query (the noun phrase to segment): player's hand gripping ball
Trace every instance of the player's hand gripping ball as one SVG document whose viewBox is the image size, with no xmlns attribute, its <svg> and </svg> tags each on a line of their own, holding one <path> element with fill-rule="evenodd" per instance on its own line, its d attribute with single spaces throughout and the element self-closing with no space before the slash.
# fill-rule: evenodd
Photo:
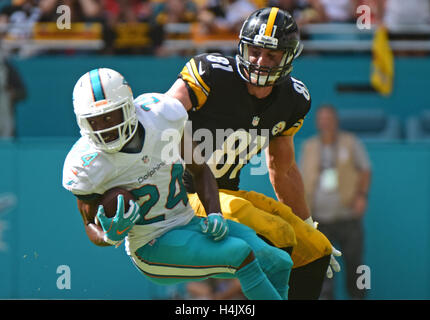
<svg viewBox="0 0 430 320">
<path fill-rule="evenodd" d="M 131 192 L 125 189 L 117 187 L 114 187 L 103 194 L 99 204 L 103 206 L 106 217 L 111 218 L 115 216 L 117 212 L 118 206 L 118 195 L 122 195 L 124 200 L 124 211 L 128 211 L 130 206 L 129 201 L 131 200 L 135 201 L 135 198 Z"/>
<path fill-rule="evenodd" d="M 140 208 L 131 192 L 120 188 L 114 188 L 109 190 L 102 196 L 96 217 L 105 234 L 104 237 L 105 242 L 114 245 L 119 245 L 127 235 L 129 231 L 140 217 L 139 212 Z"/>
</svg>

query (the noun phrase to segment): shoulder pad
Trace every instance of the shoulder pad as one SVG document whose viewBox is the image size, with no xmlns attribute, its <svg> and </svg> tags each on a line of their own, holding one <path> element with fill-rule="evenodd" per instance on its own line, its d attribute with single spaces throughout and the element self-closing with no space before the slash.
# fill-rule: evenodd
<svg viewBox="0 0 430 320">
<path fill-rule="evenodd" d="M 215 84 L 219 75 L 225 72 L 231 72 L 235 71 L 228 58 L 218 53 L 211 53 L 209 54 L 204 54 L 198 55 L 189 60 L 179 75 L 187 84 L 189 88 L 195 96 L 195 102 L 193 106 L 198 109 L 204 104 L 211 91 L 211 89 Z"/>
<path fill-rule="evenodd" d="M 141 95 L 134 100 L 136 107 L 145 111 L 150 111 L 157 116 L 161 117 L 171 122 L 182 121 L 187 121 L 188 115 L 185 108 L 179 100 L 170 96 L 165 94 L 153 93 L 148 93 Z"/>
<path fill-rule="evenodd" d="M 160 97 L 161 103 L 156 106 L 154 110 L 157 114 L 170 122 L 186 121 L 188 119 L 188 115 L 186 109 L 178 99 L 171 97 L 167 95 L 159 95 Z"/>
<path fill-rule="evenodd" d="M 293 136 L 299 131 L 303 124 L 306 116 L 310 109 L 311 105 L 311 97 L 309 91 L 304 83 L 296 78 L 290 77 L 287 83 L 288 89 L 291 94 L 290 94 L 292 106 L 294 109 L 292 117 L 294 122 L 290 127 L 286 128 L 282 133 L 282 135 L 287 136 Z"/>
<path fill-rule="evenodd" d="M 293 77 L 290 77 L 290 83 L 292 87 L 293 91 L 298 99 L 299 100 L 304 99 L 303 103 L 306 104 L 310 104 L 311 98 L 311 96 L 308 89 L 305 84 L 301 81 Z"/>
<path fill-rule="evenodd" d="M 105 158 L 105 154 L 101 151 L 97 150 L 86 143 L 84 138 L 81 138 L 72 148 L 66 158 L 63 168 L 63 179 L 62 181 L 63 187 L 77 195 L 82 195 L 96 193 L 103 193 L 103 181 L 105 180 L 107 172 L 111 172 L 113 168 L 110 162 Z"/>
</svg>

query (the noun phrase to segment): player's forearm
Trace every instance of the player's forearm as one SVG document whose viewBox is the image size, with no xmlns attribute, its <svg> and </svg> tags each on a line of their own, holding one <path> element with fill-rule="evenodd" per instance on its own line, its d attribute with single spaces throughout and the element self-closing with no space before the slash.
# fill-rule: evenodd
<svg viewBox="0 0 430 320">
<path fill-rule="evenodd" d="M 90 241 L 94 244 L 98 246 L 107 246 L 111 245 L 104 241 L 104 233 L 102 228 L 96 224 L 97 218 L 95 217 L 99 201 L 97 199 L 90 201 L 84 201 L 77 198 L 77 205 L 85 226 L 85 230 L 88 237 Z"/>
<path fill-rule="evenodd" d="M 193 173 L 193 180 L 196 192 L 200 200 L 204 207 L 207 214 L 217 212 L 221 212 L 218 187 L 215 179 L 211 171 L 207 165 L 204 165 L 200 171 Z"/>
<path fill-rule="evenodd" d="M 289 206 L 297 216 L 304 220 L 310 217 L 310 211 L 305 199 L 305 194 L 303 180 L 296 164 L 294 162 L 289 169 L 281 170 L 269 170 L 270 179 L 277 197 L 279 201 Z"/>
<path fill-rule="evenodd" d="M 85 226 L 85 230 L 87 234 L 88 237 L 93 244 L 104 247 L 105 246 L 110 246 L 111 244 L 105 242 L 104 239 L 104 233 L 102 229 L 98 226 L 92 223 L 90 223 Z"/>
</svg>

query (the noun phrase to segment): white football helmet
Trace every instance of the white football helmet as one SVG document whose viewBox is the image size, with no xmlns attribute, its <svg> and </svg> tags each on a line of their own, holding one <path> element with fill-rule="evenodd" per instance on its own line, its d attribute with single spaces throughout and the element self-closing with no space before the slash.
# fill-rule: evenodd
<svg viewBox="0 0 430 320">
<path fill-rule="evenodd" d="M 111 153 L 119 151 L 134 135 L 137 129 L 137 118 L 134 104 L 132 91 L 125 79 L 121 74 L 111 69 L 105 68 L 98 68 L 90 71 L 83 75 L 77 82 L 73 91 L 73 103 L 78 125 L 82 136 L 87 136 L 90 142 L 98 149 Z M 122 109 L 123 115 L 123 121 L 112 127 L 101 130 L 94 130 L 87 119 L 91 117 L 99 116 L 119 109 Z M 103 138 L 102 134 L 114 130 L 118 130 L 118 138 L 113 141 L 106 142 Z"/>
</svg>

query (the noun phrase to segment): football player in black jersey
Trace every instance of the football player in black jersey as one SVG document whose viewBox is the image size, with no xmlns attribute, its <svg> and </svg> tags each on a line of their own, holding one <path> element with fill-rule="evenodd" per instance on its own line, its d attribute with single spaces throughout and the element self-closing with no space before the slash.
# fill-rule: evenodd
<svg viewBox="0 0 430 320">
<path fill-rule="evenodd" d="M 339 272 L 339 265 L 332 255 L 340 255 L 323 234 L 316 229 L 305 200 L 302 178 L 296 164 L 293 138 L 302 125 L 311 104 L 310 94 L 303 82 L 290 76 L 293 61 L 300 53 L 302 48 L 296 23 L 289 13 L 273 7 L 258 10 L 248 17 L 241 28 L 238 53 L 234 59 L 220 54 L 203 54 L 193 57 L 183 69 L 168 93 L 181 101 L 188 111 L 191 122 L 193 141 L 200 146 L 205 160 L 212 170 L 218 182 L 222 211 L 225 217 L 249 226 L 268 242 L 291 253 L 295 268 L 291 272 L 289 299 L 318 299 L 325 274 L 332 277 L 332 269 Z M 241 168 L 255 155 L 260 153 L 265 148 L 269 176 L 279 202 L 260 193 L 239 190 L 239 177 Z M 197 215 L 205 215 L 204 209 L 195 193 L 190 176 L 186 174 L 185 179 L 190 201 Z"/>
</svg>

